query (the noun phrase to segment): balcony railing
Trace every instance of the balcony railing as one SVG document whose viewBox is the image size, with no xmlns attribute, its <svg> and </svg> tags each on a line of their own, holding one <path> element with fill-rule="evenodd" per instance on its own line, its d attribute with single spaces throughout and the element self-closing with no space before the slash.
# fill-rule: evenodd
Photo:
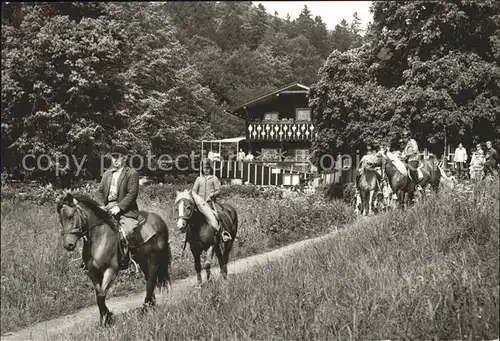
<svg viewBox="0 0 500 341">
<path fill-rule="evenodd" d="M 285 120 L 273 121 L 254 121 L 249 123 L 247 129 L 247 138 L 250 140 L 283 141 L 300 141 L 304 140 L 306 141 L 310 140 L 317 135 L 317 134 L 311 121 L 299 121 L 291 119 L 289 120 L 283 119 Z"/>
</svg>

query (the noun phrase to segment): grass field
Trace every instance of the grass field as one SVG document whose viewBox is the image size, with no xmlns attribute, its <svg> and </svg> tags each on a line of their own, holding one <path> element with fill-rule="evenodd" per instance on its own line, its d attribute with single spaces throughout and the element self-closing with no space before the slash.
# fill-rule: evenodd
<svg viewBox="0 0 500 341">
<path fill-rule="evenodd" d="M 182 301 L 144 314 L 133 312 L 118 317 L 115 325 L 109 328 L 84 327 L 62 338 L 93 340 L 131 340 L 246 339 L 281 340 L 304 339 L 347 339 L 354 340 L 419 339 L 423 340 L 476 339 L 492 340 L 499 338 L 499 221 L 499 182 L 479 183 L 471 195 L 457 193 L 443 194 L 433 197 L 405 212 L 393 212 L 366 220 L 361 220 L 348 229 L 340 230 L 336 237 L 286 259 L 243 274 L 230 276 L 227 282 L 214 280 Z"/>
<path fill-rule="evenodd" d="M 91 282 L 79 267 L 81 254 L 78 250 L 70 253 L 63 249 L 59 234 L 60 228 L 51 192 L 36 196 L 49 200 L 41 206 L 29 200 L 20 200 L 14 195 L 22 190 L 2 186 L 1 235 L 1 332 L 14 331 L 25 326 L 54 317 L 66 314 L 95 303 L 94 292 Z M 325 202 L 317 195 L 305 198 L 280 198 L 275 192 L 261 192 L 250 186 L 224 188 L 222 201 L 229 201 L 238 211 L 240 224 L 238 234 L 230 260 L 266 251 L 299 240 L 329 232 L 335 226 L 340 227 L 354 220 L 353 210 L 340 201 Z M 139 207 L 160 214 L 170 228 L 170 237 L 173 256 L 171 274 L 174 279 L 182 278 L 195 274 L 192 256 L 188 247 L 183 254 L 181 248 L 183 237 L 174 229 L 175 221 L 173 206 L 175 191 L 186 187 L 150 185 L 141 188 Z M 145 292 L 145 283 L 142 277 L 128 276 L 126 272 L 121 272 L 108 297 L 134 292 Z"/>
</svg>

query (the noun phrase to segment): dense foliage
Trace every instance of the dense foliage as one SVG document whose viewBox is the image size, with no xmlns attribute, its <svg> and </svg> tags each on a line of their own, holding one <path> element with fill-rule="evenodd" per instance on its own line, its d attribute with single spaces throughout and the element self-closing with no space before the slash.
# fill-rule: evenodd
<svg viewBox="0 0 500 341">
<path fill-rule="evenodd" d="M 500 130 L 497 123 L 500 116 L 500 3 L 493 1 L 430 2 L 426 1 L 405 2 L 375 2 L 372 6 L 374 21 L 367 35 L 367 43 L 360 48 L 345 52 L 333 51 L 319 71 L 319 82 L 312 87 L 310 101 L 319 136 L 312 146 L 317 156 L 328 151 L 352 152 L 374 142 L 397 144 L 403 129 L 410 129 L 422 148 L 426 147 L 435 153 L 442 154 L 445 135 L 449 144 L 457 145 L 459 141 L 470 147 L 474 143 L 494 139 L 499 143 Z"/>
<path fill-rule="evenodd" d="M 248 2 L 76 3 L 25 3 L 3 2 L 2 8 L 2 167 L 11 172 L 20 169 L 23 156 L 28 154 L 73 155 L 80 161 L 86 154 L 85 168 L 93 178 L 98 175 L 100 156 L 114 142 L 126 143 L 134 152 L 144 153 L 148 150 L 157 155 L 161 153 L 177 154 L 198 148 L 195 141 L 201 138 L 230 137 L 244 134 L 244 123 L 224 111 L 272 89 L 297 81 L 309 85 L 316 81 L 317 71 L 333 49 L 345 50 L 361 45 L 360 21 L 356 15 L 350 24 L 345 19 L 330 33 L 320 17 L 313 18 L 306 5 L 297 20 L 284 19 L 266 12 L 262 5 L 255 6 Z M 70 172 L 74 171 L 74 162 L 70 162 Z"/>
</svg>

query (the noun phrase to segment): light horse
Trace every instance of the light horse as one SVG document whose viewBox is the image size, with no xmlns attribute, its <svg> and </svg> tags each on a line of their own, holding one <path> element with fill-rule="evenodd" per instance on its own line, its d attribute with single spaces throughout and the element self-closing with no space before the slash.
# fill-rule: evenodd
<svg viewBox="0 0 500 341">
<path fill-rule="evenodd" d="M 361 214 L 368 215 L 373 215 L 373 209 L 374 197 L 381 187 L 381 180 L 379 174 L 371 167 L 371 163 L 364 168 L 359 181 L 359 188 L 361 200 Z"/>
<path fill-rule="evenodd" d="M 386 150 L 380 151 L 376 154 L 376 158 L 373 163 L 377 166 L 381 166 L 387 177 L 393 193 L 397 194 L 397 201 L 400 208 L 405 208 L 403 207 L 408 206 L 413 196 L 413 185 L 410 177 L 406 174 L 401 173 L 387 155 L 387 151 Z"/>
<path fill-rule="evenodd" d="M 73 251 L 79 239 L 83 238 L 83 245 L 82 258 L 87 270 L 87 274 L 92 281 L 95 289 L 96 299 L 100 314 L 100 325 L 107 325 L 111 320 L 112 315 L 105 303 L 105 298 L 119 271 L 119 250 L 120 236 L 115 219 L 106 211 L 100 208 L 98 203 L 84 194 L 66 193 L 57 199 L 57 210 L 62 227 L 63 245 L 66 250 Z M 154 306 L 156 302 L 154 292 L 155 286 L 161 287 L 170 286 L 170 277 L 169 272 L 171 257 L 168 228 L 163 219 L 155 213 L 140 211 L 139 213 L 154 229 L 156 234 L 145 243 L 130 251 L 133 258 L 139 264 L 147 282 L 144 307 Z"/>
<path fill-rule="evenodd" d="M 210 278 L 211 261 L 215 252 L 218 259 L 221 273 L 225 280 L 227 277 L 227 265 L 231 249 L 237 233 L 238 221 L 238 217 L 234 208 L 228 204 L 215 204 L 219 206 L 218 213 L 221 223 L 231 235 L 232 239 L 222 243 L 220 235 L 207 221 L 205 215 L 199 210 L 193 197 L 190 191 L 186 190 L 181 192 L 176 191 L 176 195 L 175 204 L 178 216 L 177 227 L 181 233 L 186 233 L 185 243 L 189 242 L 191 251 L 194 258 L 194 264 L 197 275 L 198 286 L 202 284 L 201 267 L 201 260 L 200 258 L 202 251 L 207 251 L 206 255 L 205 269 L 207 276 L 207 282 Z"/>
</svg>

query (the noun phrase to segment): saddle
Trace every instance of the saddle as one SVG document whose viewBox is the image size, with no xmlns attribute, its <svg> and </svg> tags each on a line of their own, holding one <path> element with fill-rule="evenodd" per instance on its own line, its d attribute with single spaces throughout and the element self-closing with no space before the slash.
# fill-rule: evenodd
<svg viewBox="0 0 500 341">
<path fill-rule="evenodd" d="M 147 221 L 146 217 L 139 215 L 137 222 L 137 226 L 133 227 L 126 224 L 122 224 L 117 220 L 115 218 L 115 223 L 119 231 L 121 236 L 121 240 L 123 244 L 128 245 L 129 248 L 134 249 L 139 247 L 149 241 L 152 237 L 156 235 L 156 231 Z"/>
<path fill-rule="evenodd" d="M 224 231 L 224 226 L 229 226 L 230 220 L 229 216 L 227 215 L 222 206 L 219 203 L 213 202 L 215 210 L 204 200 L 197 193 L 191 192 L 193 198 L 197 206 L 199 211 L 206 217 L 208 223 L 213 226 L 215 230 L 222 234 L 223 229 Z"/>
<path fill-rule="evenodd" d="M 387 152 L 387 156 L 388 158 L 393 164 L 398 171 L 404 175 L 408 175 L 408 171 L 407 167 L 396 154 L 389 152 Z"/>
<path fill-rule="evenodd" d="M 206 218 L 208 223 L 214 227 L 217 231 L 219 224 L 219 220 L 217 216 L 215 215 L 217 214 L 207 202 L 200 196 L 194 192 L 191 192 L 191 194 L 195 203 L 198 208 L 198 209 Z"/>
</svg>

